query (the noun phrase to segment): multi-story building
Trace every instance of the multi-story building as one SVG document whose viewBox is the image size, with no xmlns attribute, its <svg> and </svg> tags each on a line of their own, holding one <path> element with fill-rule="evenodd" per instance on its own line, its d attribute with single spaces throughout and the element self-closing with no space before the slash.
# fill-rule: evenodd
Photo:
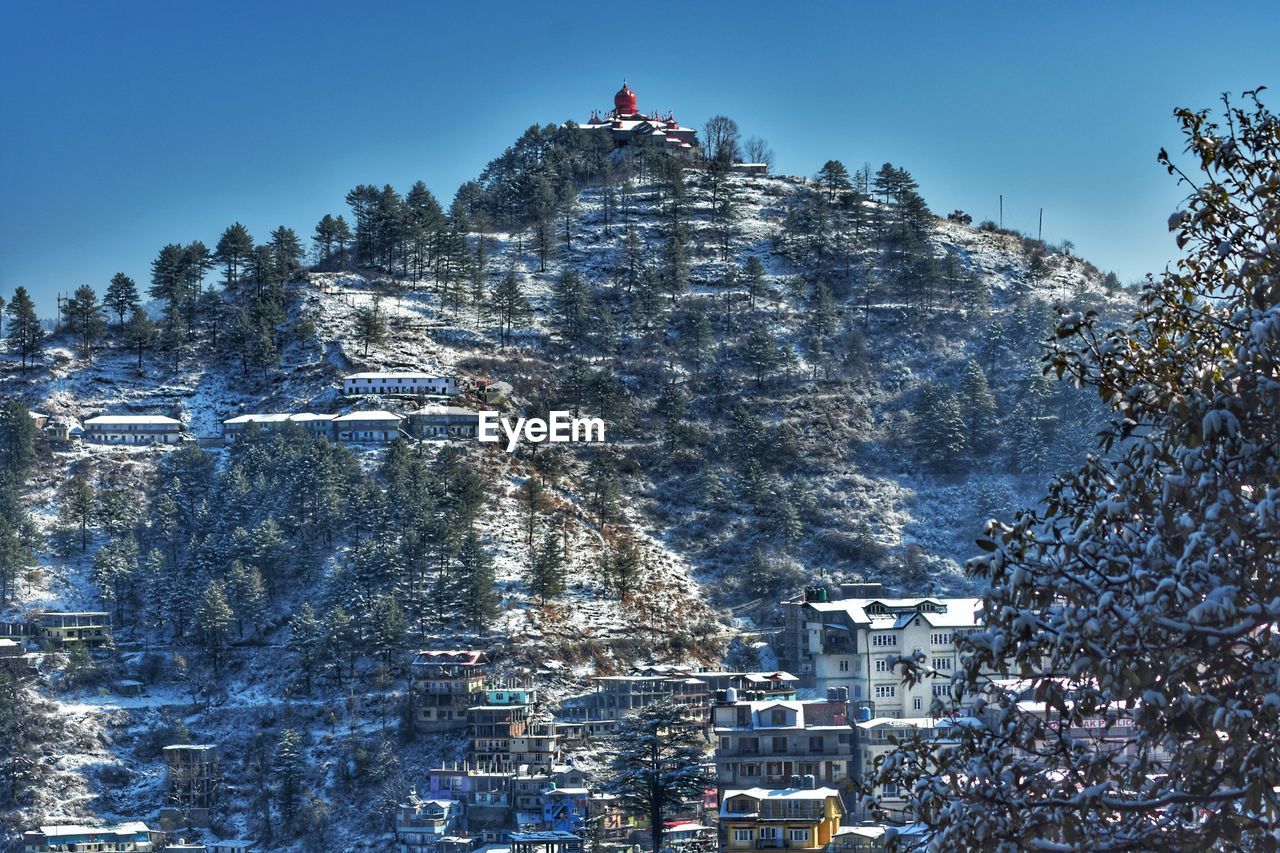
<svg viewBox="0 0 1280 853">
<path fill-rule="evenodd" d="M 396 853 L 437 853 L 442 839 L 456 831 L 459 825 L 463 805 L 460 801 L 449 799 L 434 799 L 424 800 L 418 797 L 416 789 L 411 789 L 408 800 L 398 806 L 395 817 Z"/>
<path fill-rule="evenodd" d="M 587 737 L 611 733 L 622 718 L 667 697 L 671 697 L 685 708 L 685 717 L 690 724 L 704 731 L 708 723 L 709 697 L 706 683 L 699 678 L 681 673 L 660 675 L 603 676 L 594 679 L 595 688 L 593 692 L 566 699 L 559 708 L 559 716 L 568 722 L 583 724 Z"/>
<path fill-rule="evenodd" d="M 36 620 L 36 636 L 41 640 L 60 646 L 70 643 L 82 643 L 93 645 L 104 643 L 110 639 L 112 634 L 110 613 L 101 611 L 75 612 L 51 611 L 39 615 Z"/>
<path fill-rule="evenodd" d="M 479 426 L 479 412 L 458 406 L 431 405 L 412 413 L 408 416 L 411 433 L 420 438 L 476 438 Z"/>
<path fill-rule="evenodd" d="M 734 850 L 780 849 L 823 850 L 835 837 L 845 810 L 836 789 L 824 787 L 797 787 L 781 789 L 750 788 L 726 790 L 720 809 L 720 824 L 723 835 L 723 849 Z"/>
<path fill-rule="evenodd" d="M 481 650 L 425 650 L 418 652 L 410 667 L 415 706 L 414 725 L 424 731 L 462 730 L 467 726 L 467 709 L 481 701 L 487 679 L 491 671 L 490 659 Z"/>
<path fill-rule="evenodd" d="M 523 733 L 511 739 L 510 752 L 510 760 L 514 768 L 525 768 L 525 773 L 550 772 L 559 761 L 560 753 L 557 725 L 549 715 L 542 713 L 530 717 L 525 726 Z"/>
<path fill-rule="evenodd" d="M 23 834 L 23 853 L 60 853 L 64 851 L 110 851 L 124 853 L 151 853 L 158 849 L 163 840 L 163 833 L 150 830 L 144 822 L 132 821 L 120 824 L 97 826 L 73 825 L 47 825 Z"/>
<path fill-rule="evenodd" d="M 790 665 L 796 665 L 801 678 L 821 690 L 846 687 L 861 717 L 919 717 L 929 714 L 933 697 L 948 695 L 951 673 L 960 666 L 956 639 L 981 628 L 981 598 L 844 598 L 829 601 L 824 590 L 810 590 L 801 599 L 785 602 L 782 654 Z M 921 653 L 938 675 L 909 687 L 903 684 L 901 669 L 892 665 L 890 658 Z M 860 592 L 869 585 L 857 585 Z"/>
<path fill-rule="evenodd" d="M 482 769 L 510 772 L 519 768 L 512 748 L 516 740 L 529 737 L 530 723 L 536 713 L 537 691 L 529 688 L 505 688 L 485 691 L 482 695 L 484 703 L 467 709 L 467 720 L 470 736 L 469 759 Z M 529 754 L 527 742 L 524 755 Z"/>
<path fill-rule="evenodd" d="M 843 701 L 800 701 L 766 700 L 762 701 L 727 701 L 712 707 L 713 733 L 716 741 L 715 760 L 717 785 L 722 793 L 730 789 L 790 787 L 797 777 L 811 777 L 821 784 L 837 786 L 850 776 L 849 764 L 853 757 L 847 703 Z"/>
<path fill-rule="evenodd" d="M 386 411 L 355 411 L 333 418 L 334 440 L 345 443 L 387 443 L 393 441 L 401 435 L 402 416 Z"/>
<path fill-rule="evenodd" d="M 343 381 L 343 395 L 456 395 L 458 391 L 457 378 L 410 371 L 398 371 L 396 372 L 367 372 L 348 375 Z"/>
<path fill-rule="evenodd" d="M 881 806 L 890 818 L 903 818 L 906 804 L 905 792 L 893 784 L 871 786 L 870 782 L 876 771 L 876 761 L 896 749 L 898 744 L 910 737 L 932 740 L 946 733 L 947 721 L 928 717 L 901 718 L 891 717 L 880 717 L 857 722 L 853 727 L 853 744 L 852 777 L 865 789 L 880 799 Z M 856 801 L 852 810 L 861 818 L 870 817 Z"/>
<path fill-rule="evenodd" d="M 164 747 L 162 752 L 166 770 L 166 797 L 170 805 L 182 809 L 210 809 L 215 804 L 222 780 L 219 751 L 215 745 L 203 744 L 177 744 Z"/>
</svg>

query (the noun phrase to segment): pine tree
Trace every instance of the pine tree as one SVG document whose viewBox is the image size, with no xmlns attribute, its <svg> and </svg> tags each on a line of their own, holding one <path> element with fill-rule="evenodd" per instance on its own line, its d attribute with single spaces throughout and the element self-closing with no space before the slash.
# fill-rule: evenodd
<svg viewBox="0 0 1280 853">
<path fill-rule="evenodd" d="M 234 560 L 228 573 L 227 590 L 230 606 L 236 617 L 237 637 L 244 638 L 246 621 L 253 634 L 257 634 L 266 619 L 268 602 L 261 572 L 254 566 L 247 566 L 238 560 Z"/>
<path fill-rule="evenodd" d="M 745 263 L 740 280 L 746 291 L 750 300 L 750 308 L 754 312 L 757 300 L 766 296 L 768 292 L 766 273 L 762 263 L 756 255 L 750 255 Z"/>
<path fill-rule="evenodd" d="M 235 618 L 227 600 L 222 584 L 212 580 L 206 588 L 195 615 L 195 622 L 198 644 L 211 661 L 215 672 L 219 671 L 230 639 L 230 630 Z"/>
<path fill-rule="evenodd" d="M 29 363 L 34 364 L 35 357 L 42 351 L 44 332 L 36 313 L 34 304 L 25 288 L 19 285 L 15 290 L 6 310 L 10 319 L 7 339 L 10 350 L 20 355 L 21 361 L 21 370 L 23 374 Z"/>
<path fill-rule="evenodd" d="M 996 400 L 989 389 L 986 376 L 976 361 L 968 361 L 959 394 L 959 403 L 966 430 L 968 448 L 976 455 L 983 456 L 990 452 L 998 440 L 998 421 Z"/>
<path fill-rule="evenodd" d="M 706 758 L 703 744 L 699 742 L 695 728 L 685 717 L 685 710 L 671 698 L 665 698 L 621 719 L 609 744 L 609 780 L 605 789 L 619 796 L 624 807 L 648 817 L 652 851 L 662 850 L 666 816 L 681 809 L 688 800 L 701 798 L 707 786 L 713 783 L 713 777 L 706 769 Z"/>
<path fill-rule="evenodd" d="M 298 799 L 302 791 L 304 766 L 303 761 L 301 736 L 295 729 L 287 728 L 282 731 L 273 759 L 272 767 L 276 782 L 280 813 L 286 826 L 292 827 L 297 814 Z"/>
<path fill-rule="evenodd" d="M 852 186 L 847 168 L 839 160 L 828 160 L 817 174 L 817 180 L 827 193 L 827 201 L 832 202 L 836 201 L 837 194 L 849 191 Z"/>
<path fill-rule="evenodd" d="M 106 324 L 102 314 L 102 307 L 98 302 L 96 293 L 90 285 L 85 284 L 79 287 L 67 302 L 65 310 L 66 329 L 78 342 L 82 356 L 92 361 L 92 348 L 102 337 L 105 332 Z"/>
<path fill-rule="evenodd" d="M 86 467 L 82 465 L 75 472 L 65 488 L 61 513 L 65 519 L 79 528 L 81 552 L 87 550 L 89 528 L 95 516 L 95 491 L 86 471 Z"/>
<path fill-rule="evenodd" d="M 311 693 L 313 677 L 324 653 L 324 627 L 317 618 L 310 603 L 304 602 L 298 612 L 290 621 L 290 634 L 287 646 L 297 659 L 297 664 L 303 673 L 307 693 Z"/>
<path fill-rule="evenodd" d="M 119 325 L 124 326 L 125 316 L 139 306 L 139 294 L 136 283 L 123 272 L 117 272 L 110 281 L 104 297 L 105 306 L 118 315 Z"/>
<path fill-rule="evenodd" d="M 220 237 L 214 252 L 213 257 L 216 262 L 225 266 L 224 283 L 229 287 L 237 282 L 239 274 L 251 259 L 254 249 L 253 238 L 242 224 L 235 222 L 224 231 Z"/>
<path fill-rule="evenodd" d="M 492 297 L 492 311 L 498 320 L 502 347 L 506 346 L 510 333 L 515 325 L 523 322 L 530 314 L 530 305 L 523 293 L 518 279 L 514 270 L 509 270 L 494 289 Z"/>
<path fill-rule="evenodd" d="M 757 388 L 763 387 L 764 379 L 775 371 L 781 362 L 782 357 L 776 340 L 771 332 L 763 326 L 758 326 L 749 333 L 743 348 L 743 358 L 754 377 Z"/>
<path fill-rule="evenodd" d="M 304 252 L 301 240 L 294 230 L 282 225 L 271 232 L 270 246 L 276 268 L 282 276 L 292 277 L 295 272 L 301 268 L 303 262 Z"/>
<path fill-rule="evenodd" d="M 137 369 L 142 370 L 144 352 L 156 342 L 157 334 L 155 325 L 141 308 L 135 307 L 129 319 L 124 328 L 124 339 L 128 346 L 137 352 Z"/>
<path fill-rule="evenodd" d="M 942 385 L 935 383 L 926 383 L 919 392 L 913 412 L 912 431 L 912 444 L 916 459 L 928 470 L 938 472 L 952 472 L 958 469 L 968 448 L 966 425 L 956 398 Z"/>
<path fill-rule="evenodd" d="M 380 656 L 385 666 L 390 664 L 393 657 L 403 650 L 408 632 L 408 626 L 402 607 L 393 595 L 382 595 L 374 602 L 370 643 L 371 651 Z"/>
<path fill-rule="evenodd" d="M 559 596 L 565 590 L 565 572 L 566 568 L 557 531 L 549 526 L 540 545 L 531 550 L 528 580 L 530 591 L 542 601 Z"/>
<path fill-rule="evenodd" d="M 606 549 L 603 556 L 605 574 L 614 593 L 620 599 L 625 599 L 637 590 L 644 564 L 642 554 L 632 538 L 624 535 L 614 544 Z"/>
<path fill-rule="evenodd" d="M 123 623 L 125 608 L 131 596 L 130 592 L 139 575 L 138 564 L 140 555 L 137 541 L 131 536 L 113 538 L 95 553 L 92 562 L 90 578 L 106 605 L 115 609 L 115 618 L 118 625 Z"/>
<path fill-rule="evenodd" d="M 463 607 L 463 616 L 468 626 L 487 627 L 499 614 L 499 598 L 495 588 L 494 562 L 472 530 L 463 541 L 458 554 L 459 592 Z"/>
<path fill-rule="evenodd" d="M 379 345 L 385 341 L 387 332 L 387 322 L 385 316 L 381 310 L 379 299 L 375 297 L 370 305 L 361 305 L 356 311 L 354 321 L 354 336 L 357 342 L 364 347 L 364 356 L 368 356 L 370 346 Z"/>
</svg>

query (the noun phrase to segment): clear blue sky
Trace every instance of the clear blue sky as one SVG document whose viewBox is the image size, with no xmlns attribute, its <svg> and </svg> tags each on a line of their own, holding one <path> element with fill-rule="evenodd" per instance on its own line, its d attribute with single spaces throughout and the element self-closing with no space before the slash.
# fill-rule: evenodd
<svg viewBox="0 0 1280 853">
<path fill-rule="evenodd" d="M 0 295 L 25 284 L 51 314 L 54 294 L 88 281 L 101 290 L 118 269 L 146 284 L 150 261 L 165 242 L 201 239 L 212 246 L 224 226 L 239 219 L 261 240 L 274 225 L 288 224 L 307 237 L 321 214 L 343 212 L 344 192 L 358 183 L 391 183 L 402 190 L 421 177 L 447 206 L 455 190 L 532 123 L 587 118 L 593 107 L 607 108 L 623 76 L 630 81 L 643 108 L 672 109 L 682 122 L 698 127 L 716 112 L 734 117 L 745 134 L 768 138 L 782 172 L 812 174 L 829 157 L 857 166 L 891 161 L 912 171 L 935 212 L 961 207 L 979 219 L 995 216 L 1003 192 L 1006 225 L 1034 232 L 1038 208 L 1045 207 L 1045 238 L 1074 240 L 1078 252 L 1129 280 L 1162 268 L 1175 251 L 1163 224 L 1182 194 L 1154 161 L 1159 146 L 1181 147 L 1170 112 L 1176 105 L 1213 106 L 1219 93 L 1280 82 L 1280 52 L 1274 48 L 1280 13 L 1274 3 L 1233 3 L 1229 11 L 1202 3 L 994 4 L 970 3 L 521 3 L 51 2 L 0 2 Z"/>
</svg>

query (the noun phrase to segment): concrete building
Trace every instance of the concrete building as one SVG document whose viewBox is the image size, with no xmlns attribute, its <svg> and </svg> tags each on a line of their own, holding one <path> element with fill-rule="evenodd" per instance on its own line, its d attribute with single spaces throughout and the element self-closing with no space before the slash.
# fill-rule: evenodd
<svg viewBox="0 0 1280 853">
<path fill-rule="evenodd" d="M 558 710 L 558 716 L 568 722 L 583 724 L 587 737 L 611 733 L 622 718 L 666 697 L 671 697 L 686 709 L 686 718 L 692 726 L 704 731 L 708 724 L 710 698 L 706 683 L 699 678 L 678 673 L 659 675 L 604 676 L 593 679 L 595 691 L 563 700 Z"/>
<path fill-rule="evenodd" d="M 858 722 L 853 726 L 853 778 L 864 785 L 874 776 L 876 761 L 897 748 L 891 739 L 899 741 L 909 737 L 919 737 L 923 739 L 934 739 L 945 732 L 946 723 L 930 717 L 900 718 L 891 717 L 881 717 Z M 903 810 L 906 804 L 905 792 L 898 789 L 896 785 L 874 786 L 873 793 L 881 798 L 881 804 L 892 819 L 904 817 Z M 863 818 L 871 817 L 855 804 L 854 813 Z"/>
<path fill-rule="evenodd" d="M 410 431 L 415 437 L 427 439 L 457 439 L 476 438 L 479 426 L 479 411 L 456 406 L 435 405 L 425 407 L 409 415 L 408 419 Z"/>
<path fill-rule="evenodd" d="M 93 443 L 122 445 L 175 444 L 180 440 L 181 423 L 175 419 L 156 415 L 108 415 L 104 414 L 83 421 L 84 439 Z"/>
<path fill-rule="evenodd" d="M 512 772 L 519 768 L 513 750 L 514 741 L 529 736 L 531 722 L 536 714 L 537 690 L 522 688 L 504 688 L 485 691 L 482 695 L 484 703 L 467 709 L 467 720 L 470 737 L 469 759 L 479 768 L 492 771 Z"/>
<path fill-rule="evenodd" d="M 716 745 L 715 755 L 716 781 L 722 795 L 729 789 L 791 787 L 798 778 L 810 777 L 820 784 L 838 787 L 851 775 L 852 741 L 847 701 L 800 701 L 767 700 L 763 701 L 726 701 L 712 707 L 712 729 Z"/>
<path fill-rule="evenodd" d="M 112 851 L 116 853 L 155 853 L 163 840 L 163 833 L 151 830 L 141 820 L 111 825 L 91 826 L 77 824 L 47 825 L 23 834 L 23 853 L 62 853 L 66 851 Z"/>
<path fill-rule="evenodd" d="M 484 652 L 476 650 L 425 650 L 418 652 L 410 667 L 411 679 L 415 705 L 415 726 L 422 731 L 462 730 L 467 727 L 467 709 L 479 703 L 491 670 L 491 664 Z"/>
<path fill-rule="evenodd" d="M 91 645 L 95 645 L 107 642 L 112 636 L 111 618 L 109 613 L 96 611 L 88 612 L 69 612 L 56 611 L 40 614 L 36 620 L 36 635 L 38 639 L 60 646 L 70 643 L 82 642 Z"/>
<path fill-rule="evenodd" d="M 455 395 L 459 393 L 457 378 L 413 371 L 396 371 L 392 372 L 366 372 L 351 374 L 343 379 L 343 395 Z"/>
<path fill-rule="evenodd" d="M 950 674 L 960 665 L 956 639 L 981 628 L 981 598 L 910 598 L 862 597 L 827 600 L 825 590 L 807 590 L 804 597 L 784 603 L 784 627 L 779 650 L 788 667 L 795 666 L 802 680 L 824 692 L 831 688 L 846 688 L 861 717 L 919 717 L 928 715 L 933 698 L 948 693 Z M 889 657 L 909 655 L 922 651 L 938 675 L 909 688 L 902 683 L 902 670 L 890 665 Z M 878 585 L 858 585 L 861 591 Z"/>
<path fill-rule="evenodd" d="M 416 789 L 411 789 L 408 800 L 397 807 L 395 818 L 396 853 L 438 853 L 440 843 L 446 837 L 456 832 L 460 828 L 463 803 L 450 799 L 419 799 Z"/>
<path fill-rule="evenodd" d="M 594 111 L 587 123 L 579 126 L 585 131 L 607 135 L 615 149 L 643 146 L 686 159 L 696 158 L 701 152 L 695 129 L 681 126 L 671 113 L 661 114 L 646 114 L 639 111 L 636 93 L 628 87 L 624 80 L 622 87 L 614 96 L 614 109 L 602 116 Z"/>
<path fill-rule="evenodd" d="M 222 780 L 220 769 L 220 757 L 218 747 L 208 744 L 177 744 L 164 747 L 162 752 L 166 770 L 166 798 L 170 805 L 184 811 L 194 809 L 211 809 L 217 800 Z"/>
<path fill-rule="evenodd" d="M 752 788 L 726 791 L 720 809 L 720 823 L 723 836 L 723 849 L 732 850 L 782 849 L 823 850 L 834 838 L 840 826 L 844 809 L 838 792 L 831 788 L 801 788 L 779 789 Z"/>
<path fill-rule="evenodd" d="M 232 444 L 252 425 L 263 430 L 281 429 L 291 426 L 300 428 L 315 436 L 322 436 L 332 440 L 334 436 L 334 422 L 338 415 L 331 414 L 304 413 L 277 413 L 245 414 L 224 420 L 221 426 L 224 443 Z"/>
<path fill-rule="evenodd" d="M 333 418 L 334 437 L 336 441 L 347 443 L 388 443 L 401 436 L 401 423 L 403 419 L 400 415 L 384 411 L 356 411 Z"/>
</svg>

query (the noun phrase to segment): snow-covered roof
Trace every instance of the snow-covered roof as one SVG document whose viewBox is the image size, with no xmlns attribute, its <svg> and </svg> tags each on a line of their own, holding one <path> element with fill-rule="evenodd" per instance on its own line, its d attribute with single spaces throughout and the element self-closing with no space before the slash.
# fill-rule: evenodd
<svg viewBox="0 0 1280 853">
<path fill-rule="evenodd" d="M 936 728 L 940 722 L 939 718 L 926 717 L 914 718 L 877 717 L 864 721 L 860 721 L 855 724 L 859 729 L 869 729 L 881 727 L 914 728 Z"/>
<path fill-rule="evenodd" d="M 39 831 L 48 839 L 70 836 L 114 834 L 134 834 L 150 831 L 143 821 L 130 821 L 118 824 L 103 826 L 90 826 L 75 824 L 51 825 L 41 825 Z"/>
<path fill-rule="evenodd" d="M 409 371 L 396 371 L 392 372 L 363 372 L 347 375 L 343 380 L 378 379 L 421 379 L 428 380 L 452 378 L 439 374 Z"/>
<path fill-rule="evenodd" d="M 103 414 L 84 421 L 85 426 L 93 426 L 109 424 L 160 425 L 179 427 L 181 425 L 178 420 L 164 416 L 154 415 L 117 415 Z"/>
<path fill-rule="evenodd" d="M 446 405 L 427 405 L 415 412 L 411 413 L 410 417 L 466 416 L 479 416 L 479 412 L 474 410 L 463 407 Z"/>
<path fill-rule="evenodd" d="M 224 420 L 223 423 L 227 425 L 247 423 L 253 422 L 258 423 L 278 423 L 288 421 L 294 416 L 288 413 L 264 413 L 260 414 L 245 414 Z"/>
<path fill-rule="evenodd" d="M 367 421 L 378 421 L 397 422 L 403 419 L 400 415 L 384 411 L 356 411 L 334 418 L 334 422 Z"/>
<path fill-rule="evenodd" d="M 732 817 L 741 812 L 727 811 L 726 804 L 733 798 L 743 796 L 760 801 L 825 801 L 833 797 L 839 803 L 839 793 L 835 789 L 827 787 L 813 788 L 766 789 L 767 788 L 728 789 L 722 795 L 721 817 Z"/>
<path fill-rule="evenodd" d="M 784 671 L 778 671 L 769 673 L 745 673 L 742 678 L 746 681 L 754 683 L 767 683 L 783 681 L 789 681 L 794 682 L 799 680 L 796 676 Z"/>
<path fill-rule="evenodd" d="M 922 617 L 933 627 L 975 627 L 981 624 L 978 617 L 982 604 L 981 598 L 938 598 L 926 597 L 897 599 L 883 598 L 845 599 L 827 602 L 811 602 L 807 605 L 819 613 L 846 613 L 854 625 L 864 625 L 876 629 L 901 628 L 918 615 Z M 869 612 L 869 610 L 882 610 L 882 612 Z"/>
</svg>

